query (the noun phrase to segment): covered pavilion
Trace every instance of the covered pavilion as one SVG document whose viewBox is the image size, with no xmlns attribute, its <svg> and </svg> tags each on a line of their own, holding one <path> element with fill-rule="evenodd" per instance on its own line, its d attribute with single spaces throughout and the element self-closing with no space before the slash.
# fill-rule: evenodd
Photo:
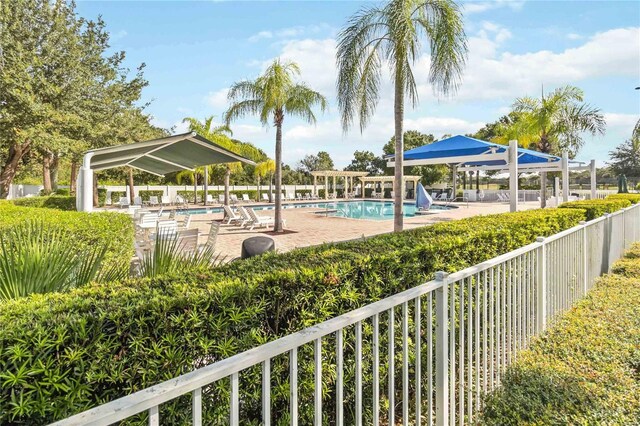
<svg viewBox="0 0 640 426">
<path fill-rule="evenodd" d="M 354 178 L 362 177 L 368 175 L 368 172 L 356 171 L 323 170 L 319 171 L 311 171 L 310 173 L 313 177 L 313 195 L 317 196 L 318 177 L 323 178 L 324 188 L 324 198 L 328 200 L 329 188 L 329 178 L 333 178 L 333 184 L 332 186 L 333 192 L 336 192 L 336 178 L 343 180 L 344 188 L 344 192 L 347 193 L 352 192 L 354 188 Z M 364 187 L 363 192 L 364 194 Z"/>
<path fill-rule="evenodd" d="M 596 175 L 595 160 L 591 160 L 588 166 L 576 161 L 569 161 L 567 151 L 560 157 L 518 147 L 516 140 L 510 140 L 508 146 L 488 142 L 461 135 L 457 135 L 436 142 L 412 149 L 404 152 L 403 159 L 404 166 L 430 165 L 443 164 L 450 165 L 453 169 L 453 194 L 457 193 L 457 181 L 456 176 L 458 171 L 472 171 L 491 170 L 509 173 L 510 211 L 517 211 L 518 199 L 518 173 L 550 172 L 555 171 L 562 172 L 562 188 L 563 200 L 567 201 L 569 197 L 569 170 L 589 170 L 591 175 L 591 198 L 596 198 Z M 394 155 L 386 156 L 389 167 L 395 167 Z M 541 203 L 545 202 L 541 193 Z"/>
<path fill-rule="evenodd" d="M 384 187 L 384 183 L 391 182 L 393 183 L 395 179 L 395 176 L 364 176 L 359 178 L 362 183 L 362 198 L 365 198 L 365 192 L 364 188 L 367 183 L 374 183 L 372 184 L 380 183 L 382 187 Z M 408 181 L 413 183 L 414 193 L 418 182 L 422 176 L 408 175 L 403 176 L 405 186 Z"/>
<path fill-rule="evenodd" d="M 78 211 L 93 211 L 93 171 L 126 166 L 158 176 L 163 176 L 168 173 L 186 170 L 194 171 L 198 167 L 214 164 L 238 162 L 254 165 L 254 162 L 231 151 L 193 132 L 171 136 L 142 142 L 96 149 L 88 151 L 84 154 L 83 163 L 78 176 L 76 199 L 76 206 Z M 205 194 L 206 192 L 206 177 L 205 179 Z"/>
</svg>

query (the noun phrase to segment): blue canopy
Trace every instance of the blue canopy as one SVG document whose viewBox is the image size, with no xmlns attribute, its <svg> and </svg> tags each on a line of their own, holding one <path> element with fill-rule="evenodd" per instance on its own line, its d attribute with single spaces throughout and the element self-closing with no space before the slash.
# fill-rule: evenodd
<svg viewBox="0 0 640 426">
<path fill-rule="evenodd" d="M 428 210 L 434 202 L 427 192 L 422 184 L 419 182 L 416 189 L 416 205 L 417 209 Z"/>
<path fill-rule="evenodd" d="M 507 152 L 507 146 L 480 140 L 466 136 L 460 135 L 456 135 L 439 141 L 409 150 L 404 152 L 404 160 L 413 160 L 444 159 L 443 163 L 449 163 L 458 164 L 466 166 L 477 166 L 506 165 L 506 161 L 502 160 L 484 160 L 461 162 L 463 161 L 456 161 L 456 157 L 480 156 L 486 154 L 498 154 Z M 522 148 L 518 148 L 518 165 L 528 164 L 553 163 L 562 161 L 560 157 Z M 395 157 L 391 155 L 387 159 Z"/>
</svg>

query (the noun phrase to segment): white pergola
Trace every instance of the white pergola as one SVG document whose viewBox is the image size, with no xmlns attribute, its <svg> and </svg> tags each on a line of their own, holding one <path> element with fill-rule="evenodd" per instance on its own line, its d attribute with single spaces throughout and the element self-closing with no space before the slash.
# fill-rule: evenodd
<svg viewBox="0 0 640 426">
<path fill-rule="evenodd" d="M 580 162 L 569 161 L 567 151 L 560 157 L 554 156 L 518 147 L 517 141 L 511 140 L 507 146 L 487 142 L 460 135 L 458 135 L 407 151 L 403 155 L 404 166 L 430 165 L 445 164 L 453 167 L 453 190 L 455 195 L 457 188 L 456 175 L 457 171 L 480 171 L 493 170 L 509 173 L 510 211 L 517 211 L 518 201 L 518 173 L 551 172 L 558 171 L 562 173 L 562 190 L 563 200 L 567 201 L 569 197 L 569 171 L 589 170 L 591 174 L 591 198 L 596 198 L 596 175 L 595 160 L 591 160 L 587 166 Z M 389 156 L 388 167 L 395 167 L 393 156 Z"/>
<path fill-rule="evenodd" d="M 367 183 L 374 183 L 372 184 L 380 183 L 383 188 L 384 184 L 389 182 L 393 183 L 395 180 L 395 176 L 365 176 L 359 178 L 362 183 L 363 190 L 362 191 L 362 198 L 365 198 L 365 193 L 364 188 Z M 414 192 L 417 187 L 417 183 L 421 178 L 421 176 L 410 175 L 406 175 L 402 177 L 406 186 L 406 182 L 413 182 L 414 188 Z"/>
<path fill-rule="evenodd" d="M 83 163 L 79 173 L 77 183 L 76 206 L 78 211 L 93 211 L 93 171 L 126 166 L 158 176 L 163 176 L 168 173 L 185 170 L 194 171 L 195 168 L 212 164 L 239 162 L 254 165 L 255 163 L 193 132 L 186 133 L 132 144 L 101 148 L 88 151 L 84 154 Z"/>
<path fill-rule="evenodd" d="M 328 199 L 329 185 L 329 178 L 333 178 L 333 184 L 332 186 L 334 193 L 336 189 L 336 179 L 342 179 L 344 184 L 344 191 L 345 193 L 353 191 L 354 185 L 354 178 L 362 177 L 368 175 L 368 172 L 354 171 L 324 170 L 319 171 L 311 171 L 310 173 L 313 177 L 313 195 L 317 196 L 317 183 L 318 178 L 323 178 L 324 188 L 325 189 L 324 194 L 325 199 Z M 364 187 L 363 192 L 364 194 Z"/>
</svg>

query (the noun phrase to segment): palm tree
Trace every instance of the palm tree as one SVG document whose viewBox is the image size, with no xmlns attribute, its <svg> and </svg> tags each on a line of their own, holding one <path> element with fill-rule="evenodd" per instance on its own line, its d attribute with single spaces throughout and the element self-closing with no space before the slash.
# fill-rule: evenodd
<svg viewBox="0 0 640 426">
<path fill-rule="evenodd" d="M 191 130 L 227 149 L 235 153 L 255 161 L 259 161 L 264 159 L 264 155 L 259 149 L 248 143 L 240 143 L 229 138 L 233 133 L 228 124 L 224 124 L 217 126 L 213 124 L 214 116 L 212 115 L 201 121 L 196 118 L 190 117 L 183 118 L 183 123 L 188 123 L 190 132 Z M 224 187 L 225 205 L 229 205 L 229 181 L 231 173 L 241 170 L 242 166 L 240 162 L 225 163 Z M 194 173 L 194 182 L 197 181 Z"/>
<path fill-rule="evenodd" d="M 561 155 L 562 151 L 567 151 L 572 159 L 584 143 L 583 134 L 587 132 L 593 135 L 604 134 L 606 126 L 604 117 L 598 108 L 593 107 L 584 102 L 584 95 L 582 90 L 574 86 L 568 85 L 557 89 L 545 96 L 543 91 L 541 98 L 526 97 L 518 98 L 511 108 L 520 115 L 515 122 L 499 130 L 500 134 L 507 138 L 516 138 L 521 142 L 527 143 L 529 147 L 548 154 Z M 541 171 L 541 204 L 545 207 L 547 173 Z"/>
<path fill-rule="evenodd" d="M 269 175 L 269 201 L 272 202 L 271 197 L 272 192 L 271 187 L 273 179 L 272 178 L 276 168 L 275 162 L 269 158 L 268 160 L 258 163 L 254 169 L 254 173 L 257 179 L 257 184 L 258 189 L 257 194 L 257 201 L 260 201 L 260 190 L 261 180 Z"/>
<path fill-rule="evenodd" d="M 430 60 L 429 81 L 437 92 L 445 94 L 457 88 L 466 59 L 467 48 L 461 12 L 452 0 L 392 0 L 382 8 L 374 6 L 365 7 L 353 16 L 338 37 L 337 56 L 338 74 L 337 89 L 343 129 L 347 132 L 357 115 L 362 132 L 374 113 L 380 97 L 380 87 L 383 61 L 388 64 L 393 81 L 394 89 L 395 152 L 395 171 L 394 190 L 395 194 L 394 231 L 401 231 L 403 227 L 403 127 L 405 94 L 414 107 L 418 101 L 418 94 L 412 67 L 420 53 L 423 39 L 428 40 L 431 54 Z"/>
<path fill-rule="evenodd" d="M 292 62 L 282 62 L 277 58 L 256 80 L 235 82 L 231 87 L 228 94 L 231 105 L 224 115 L 227 124 L 234 120 L 250 115 L 258 115 L 262 125 L 268 126 L 270 119 L 276 128 L 276 143 L 275 150 L 276 176 L 275 220 L 274 231 L 282 232 L 281 210 L 282 146 L 282 125 L 286 115 L 296 116 L 311 124 L 316 124 L 316 118 L 312 110 L 313 106 L 319 106 L 323 113 L 327 107 L 327 102 L 324 96 L 308 87 L 305 83 L 296 83 L 294 78 L 300 74 L 298 65 Z"/>
</svg>

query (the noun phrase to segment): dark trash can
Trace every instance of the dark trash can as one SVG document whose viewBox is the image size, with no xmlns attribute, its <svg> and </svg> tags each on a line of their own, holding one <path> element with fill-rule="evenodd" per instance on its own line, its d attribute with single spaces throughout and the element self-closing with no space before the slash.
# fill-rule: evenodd
<svg viewBox="0 0 640 426">
<path fill-rule="evenodd" d="M 241 257 L 242 259 L 246 259 L 255 256 L 271 251 L 275 251 L 275 243 L 273 239 L 265 236 L 257 236 L 246 239 L 242 242 Z"/>
</svg>

